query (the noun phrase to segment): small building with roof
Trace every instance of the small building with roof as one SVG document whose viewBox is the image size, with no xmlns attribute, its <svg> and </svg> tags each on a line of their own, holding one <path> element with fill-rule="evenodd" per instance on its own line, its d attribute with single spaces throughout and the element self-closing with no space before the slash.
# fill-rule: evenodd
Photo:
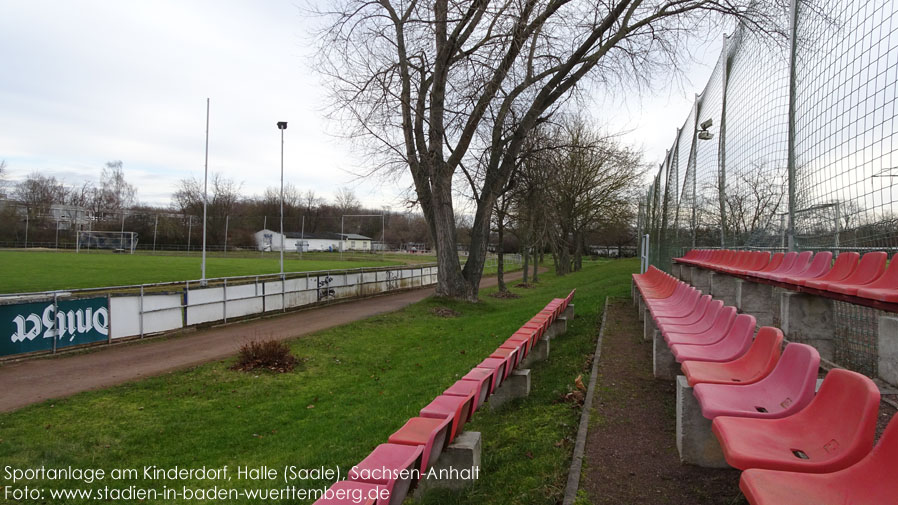
<svg viewBox="0 0 898 505">
<path fill-rule="evenodd" d="M 283 238 L 284 252 L 300 252 L 329 251 L 333 252 L 346 251 L 357 251 L 368 252 L 372 251 L 372 239 L 363 235 L 347 233 L 318 232 L 314 233 L 304 232 L 285 232 Z M 281 251 L 281 233 L 264 229 L 254 233 L 257 247 L 260 251 Z"/>
</svg>

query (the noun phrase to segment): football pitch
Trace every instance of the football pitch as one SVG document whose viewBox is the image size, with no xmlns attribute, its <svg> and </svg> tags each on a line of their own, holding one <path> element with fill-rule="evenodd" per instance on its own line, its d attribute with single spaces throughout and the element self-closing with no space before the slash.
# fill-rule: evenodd
<svg viewBox="0 0 898 505">
<path fill-rule="evenodd" d="M 144 284 L 162 282 L 193 280 L 201 279 L 201 254 L 197 252 L 190 255 L 158 255 L 140 254 L 84 253 L 45 251 L 0 251 L 0 294 Z M 307 253 L 302 260 L 294 253 L 285 255 L 284 272 L 339 270 L 366 267 L 381 267 L 411 263 L 433 262 L 435 258 L 431 256 L 391 254 L 385 256 L 368 254 L 352 256 L 347 254 L 342 261 L 337 253 Z M 225 255 L 207 256 L 207 278 L 273 274 L 280 271 L 278 253 Z"/>
</svg>

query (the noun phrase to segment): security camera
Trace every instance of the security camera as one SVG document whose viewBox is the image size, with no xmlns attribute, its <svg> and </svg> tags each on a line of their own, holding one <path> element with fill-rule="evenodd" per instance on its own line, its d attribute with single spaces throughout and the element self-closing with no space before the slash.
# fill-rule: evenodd
<svg viewBox="0 0 898 505">
<path fill-rule="evenodd" d="M 709 129 L 713 124 L 713 119 L 707 119 L 707 120 L 701 123 L 700 124 L 700 129 L 705 130 Z"/>
<path fill-rule="evenodd" d="M 705 130 L 703 130 L 698 132 L 698 138 L 702 140 L 709 140 L 713 138 L 713 133 L 710 132 Z"/>
</svg>

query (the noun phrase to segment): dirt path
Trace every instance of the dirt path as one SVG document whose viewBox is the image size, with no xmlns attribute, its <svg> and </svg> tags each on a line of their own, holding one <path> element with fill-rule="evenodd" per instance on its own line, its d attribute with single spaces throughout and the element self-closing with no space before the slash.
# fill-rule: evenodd
<svg viewBox="0 0 898 505">
<path fill-rule="evenodd" d="M 642 340 L 642 327 L 631 304 L 628 300 L 614 302 L 609 306 L 603 338 L 594 408 L 585 453 L 585 467 L 580 488 L 586 490 L 592 504 L 677 505 L 745 504 L 738 487 L 739 471 L 707 469 L 680 464 L 675 439 L 675 383 L 654 379 L 652 372 L 652 344 Z"/>
<path fill-rule="evenodd" d="M 0 366 L 0 412 L 6 412 L 49 399 L 69 396 L 83 391 L 99 389 L 228 357 L 236 353 L 240 344 L 248 337 L 259 337 L 285 340 L 370 317 L 378 314 L 395 311 L 432 295 L 435 290 L 431 287 L 291 313 L 278 317 L 273 317 L 206 329 L 169 339 L 141 341 L 101 348 L 93 352 L 26 361 Z M 497 285 L 495 276 L 481 280 L 481 289 Z M 508 282 L 522 278 L 521 272 L 505 274 Z"/>
</svg>

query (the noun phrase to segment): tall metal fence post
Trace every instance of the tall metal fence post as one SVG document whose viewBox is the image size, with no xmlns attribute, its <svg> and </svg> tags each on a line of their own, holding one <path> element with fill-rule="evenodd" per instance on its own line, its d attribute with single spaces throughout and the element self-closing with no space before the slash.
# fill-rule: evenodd
<svg viewBox="0 0 898 505">
<path fill-rule="evenodd" d="M 724 35 L 722 53 L 723 51 L 724 65 L 722 79 L 721 115 L 719 132 L 718 157 L 718 173 L 719 195 L 721 234 L 721 247 L 726 249 L 726 232 L 727 228 L 726 209 L 726 148 L 725 139 L 727 92 L 730 70 L 728 50 L 728 39 Z"/>
<path fill-rule="evenodd" d="M 59 339 L 59 335 L 58 322 L 59 318 L 58 309 L 58 293 L 54 293 L 53 297 L 54 317 L 53 322 L 53 326 L 54 332 L 52 353 L 55 354 L 57 351 L 57 343 Z"/>
<path fill-rule="evenodd" d="M 140 286 L 139 309 L 139 334 L 141 339 L 144 338 L 144 286 L 142 285 Z"/>
<path fill-rule="evenodd" d="M 227 281 L 226 277 L 223 281 L 223 322 L 227 323 L 227 303 L 228 300 Z"/>
<path fill-rule="evenodd" d="M 796 77 L 797 41 L 798 0 L 791 0 L 790 39 L 789 74 L 788 124 L 787 164 L 788 176 L 788 251 L 795 251 L 796 247 L 795 240 L 795 216 L 796 204 L 795 197 L 796 190 L 795 186 L 796 166 L 795 142 L 796 138 L 796 100 L 797 88 Z"/>
</svg>

